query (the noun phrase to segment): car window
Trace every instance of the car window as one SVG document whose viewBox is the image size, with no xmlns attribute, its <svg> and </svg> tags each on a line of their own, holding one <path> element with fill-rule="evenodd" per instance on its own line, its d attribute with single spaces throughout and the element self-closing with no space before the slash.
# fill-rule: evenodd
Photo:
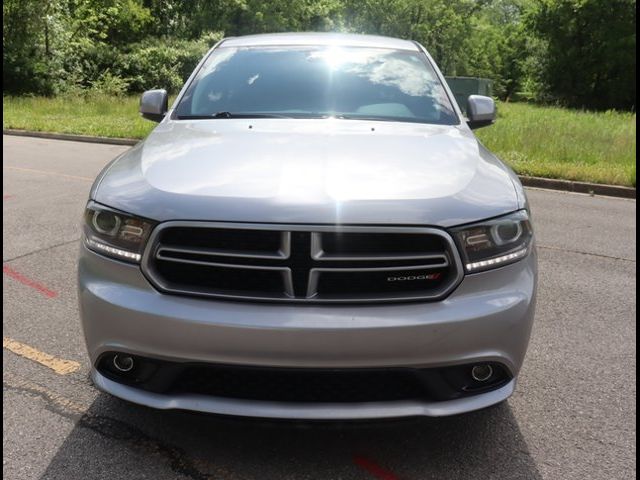
<svg viewBox="0 0 640 480">
<path fill-rule="evenodd" d="M 458 119 L 442 85 L 431 66 L 420 52 L 375 48 L 331 47 L 277 47 L 221 48 L 214 50 L 205 62 L 177 107 L 178 118 L 205 117 L 225 112 L 231 114 L 276 114 L 294 117 L 340 116 L 338 117 L 404 121 L 444 124 L 458 124 Z"/>
</svg>

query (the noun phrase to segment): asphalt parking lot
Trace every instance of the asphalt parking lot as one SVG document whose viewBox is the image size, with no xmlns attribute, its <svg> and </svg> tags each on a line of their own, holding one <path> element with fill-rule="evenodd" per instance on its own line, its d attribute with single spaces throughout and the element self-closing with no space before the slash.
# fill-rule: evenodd
<svg viewBox="0 0 640 480">
<path fill-rule="evenodd" d="M 13 479 L 334 479 L 632 479 L 636 471 L 636 241 L 636 201 L 529 189 L 539 246 L 540 281 L 537 318 L 529 351 L 515 395 L 506 404 L 458 417 L 362 423 L 303 423 L 237 419 L 173 411 L 157 411 L 133 405 L 94 390 L 88 378 L 89 367 L 77 314 L 75 270 L 80 233 L 79 222 L 93 178 L 108 161 L 128 147 L 3 136 L 3 426 L 4 478 Z"/>
</svg>

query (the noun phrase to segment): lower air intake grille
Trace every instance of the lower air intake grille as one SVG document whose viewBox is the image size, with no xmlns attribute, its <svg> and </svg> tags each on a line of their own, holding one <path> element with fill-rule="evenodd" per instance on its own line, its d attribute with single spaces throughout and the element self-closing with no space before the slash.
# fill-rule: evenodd
<svg viewBox="0 0 640 480">
<path fill-rule="evenodd" d="M 360 371 L 320 370 L 316 372 L 305 370 L 231 368 L 218 368 L 203 367 L 187 369 L 171 388 L 176 393 L 184 392 L 223 397 L 268 401 L 325 403 L 326 402 L 356 402 L 401 400 L 423 398 L 425 394 L 418 378 L 409 371 L 364 370 Z"/>
<path fill-rule="evenodd" d="M 473 365 L 460 365 L 438 368 L 417 368 L 405 367 L 383 368 L 296 368 L 194 363 L 177 363 L 137 356 L 133 356 L 133 370 L 124 372 L 115 369 L 113 360 L 117 352 L 105 352 L 96 363 L 97 370 L 111 380 L 155 393 L 174 395 L 191 394 L 236 399 L 278 402 L 324 403 L 381 402 L 413 400 L 444 401 L 485 392 L 501 387 L 513 378 L 503 365 L 492 362 L 493 375 L 480 383 L 472 378 Z"/>
</svg>

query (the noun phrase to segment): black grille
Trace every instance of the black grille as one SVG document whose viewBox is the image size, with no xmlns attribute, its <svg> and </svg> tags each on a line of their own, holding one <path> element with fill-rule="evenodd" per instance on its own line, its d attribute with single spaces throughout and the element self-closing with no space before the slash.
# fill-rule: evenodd
<svg viewBox="0 0 640 480">
<path fill-rule="evenodd" d="M 345 292 L 349 292 L 360 295 L 400 295 L 413 294 L 420 295 L 425 289 L 426 283 L 431 288 L 435 290 L 447 280 L 447 269 L 438 269 L 422 268 L 408 270 L 400 267 L 394 270 L 372 271 L 363 276 L 362 271 L 353 271 L 327 270 L 320 276 L 317 285 L 317 292 L 321 295 L 328 295 L 339 296 Z"/>
<path fill-rule="evenodd" d="M 369 255 L 386 255 L 402 257 L 421 256 L 427 253 L 441 253 L 445 247 L 445 243 L 442 237 L 422 235 L 404 235 L 380 233 L 333 233 L 318 233 L 324 255 L 329 257 L 334 256 L 348 256 L 353 257 Z"/>
<path fill-rule="evenodd" d="M 173 283 L 183 285 L 188 285 L 204 293 L 211 291 L 230 294 L 240 294 L 252 292 L 258 295 L 262 293 L 277 294 L 282 291 L 283 272 L 275 270 L 249 270 L 235 266 L 229 266 L 209 264 L 201 265 L 181 262 L 159 261 L 157 265 L 157 273 L 165 278 L 170 278 Z"/>
<path fill-rule="evenodd" d="M 143 271 L 158 288 L 166 293 L 277 301 L 332 302 L 438 300 L 450 292 L 461 279 L 461 270 L 453 244 L 445 232 L 434 229 L 421 229 L 342 227 L 333 230 L 326 227 L 289 227 L 224 225 L 194 222 L 171 222 L 154 233 L 143 263 Z"/>
<path fill-rule="evenodd" d="M 246 230 L 215 228 L 194 228 L 182 227 L 180 228 L 167 228 L 162 232 L 163 242 L 172 245 L 178 245 L 184 248 L 193 248 L 206 249 L 224 254 L 239 252 L 243 254 L 251 253 L 256 254 L 276 255 L 281 246 L 281 232 L 269 230 Z"/>
<path fill-rule="evenodd" d="M 409 371 L 375 370 L 348 371 L 342 370 L 319 370 L 314 372 L 309 370 L 265 369 L 230 367 L 199 367 L 187 369 L 171 387 L 171 393 L 194 393 L 222 397 L 269 401 L 331 403 L 404 400 L 424 398 L 426 394 L 417 377 Z"/>
</svg>

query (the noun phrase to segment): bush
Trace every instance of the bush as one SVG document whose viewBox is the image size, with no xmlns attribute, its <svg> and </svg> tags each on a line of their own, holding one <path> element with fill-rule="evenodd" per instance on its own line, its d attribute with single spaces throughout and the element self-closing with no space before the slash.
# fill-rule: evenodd
<svg viewBox="0 0 640 480">
<path fill-rule="evenodd" d="M 203 56 L 215 42 L 222 38 L 221 32 L 207 35 L 197 40 L 181 40 L 162 38 L 156 38 L 130 45 L 122 56 L 119 75 L 129 80 L 129 91 L 136 92 L 156 88 L 163 88 L 171 92 L 178 91 Z"/>
<path fill-rule="evenodd" d="M 91 88 L 95 83 L 100 84 L 104 75 L 120 76 L 122 69 L 122 53 L 118 50 L 103 43 L 91 42 L 87 40 L 83 40 L 74 43 L 64 57 L 63 74 L 58 79 L 56 87 L 56 93 L 67 93 Z"/>
<path fill-rule="evenodd" d="M 112 74 L 108 69 L 95 81 L 91 85 L 90 92 L 98 95 L 109 96 L 122 97 L 127 93 L 130 84 L 129 80 Z"/>
</svg>

